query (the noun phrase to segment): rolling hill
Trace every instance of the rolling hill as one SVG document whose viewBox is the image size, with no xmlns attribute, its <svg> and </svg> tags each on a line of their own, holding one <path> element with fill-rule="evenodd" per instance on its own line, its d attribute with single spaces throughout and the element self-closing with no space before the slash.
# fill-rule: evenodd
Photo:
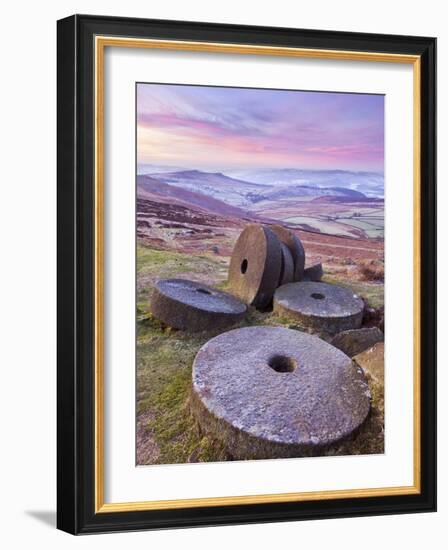
<svg viewBox="0 0 448 550">
<path fill-rule="evenodd" d="M 154 178 L 163 183 L 209 196 L 237 207 L 248 208 L 253 202 L 252 197 L 256 197 L 262 194 L 265 186 L 228 177 L 220 172 L 213 173 L 196 170 L 185 170 L 175 172 L 148 174 L 150 177 Z"/>
<path fill-rule="evenodd" d="M 285 183 L 262 184 L 231 177 L 219 172 L 206 172 L 199 170 L 180 170 L 171 172 L 165 171 L 137 176 L 137 197 L 168 206 L 172 205 L 209 215 L 215 215 L 227 220 L 256 221 L 263 223 L 282 222 L 309 231 L 360 238 L 381 238 L 384 230 L 383 197 L 369 196 L 355 188 L 342 186 L 325 186 L 295 180 Z"/>
<path fill-rule="evenodd" d="M 145 175 L 137 177 L 137 193 L 139 197 L 154 200 L 161 202 L 174 203 L 183 206 L 198 208 L 205 211 L 227 216 L 240 218 L 244 218 L 248 215 L 245 210 L 238 208 L 206 194 L 194 191 L 174 185 L 165 183 L 153 177 Z"/>
<path fill-rule="evenodd" d="M 287 169 L 253 170 L 255 169 L 241 170 L 232 170 L 226 173 L 232 177 L 244 179 L 256 183 L 269 186 L 276 185 L 302 185 L 320 188 L 343 188 L 361 192 L 365 195 L 371 197 L 384 197 L 384 177 L 381 173 L 361 171 L 331 170 L 318 170 L 286 168 Z"/>
<path fill-rule="evenodd" d="M 330 196 L 346 198 L 348 200 L 361 200 L 367 196 L 363 193 L 350 187 L 337 186 L 325 187 L 309 183 L 299 183 L 292 181 L 286 183 L 262 184 L 229 177 L 219 172 L 213 173 L 196 170 L 181 170 L 183 171 L 155 173 L 137 177 L 145 177 L 155 185 L 154 180 L 162 184 L 209 197 L 247 211 L 252 209 L 254 205 L 262 201 L 274 201 L 299 197 L 315 197 Z M 160 188 L 160 194 L 170 193 L 169 187 Z"/>
</svg>

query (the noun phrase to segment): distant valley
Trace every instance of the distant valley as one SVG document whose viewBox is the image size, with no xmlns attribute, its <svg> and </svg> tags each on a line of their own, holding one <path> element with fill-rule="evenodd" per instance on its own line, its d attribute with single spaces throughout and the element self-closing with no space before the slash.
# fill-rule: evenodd
<svg viewBox="0 0 448 550">
<path fill-rule="evenodd" d="M 286 225 L 307 231 L 355 238 L 382 239 L 384 235 L 383 191 L 382 178 L 379 174 L 362 172 L 292 170 L 250 171 L 207 172 L 199 170 L 171 170 L 167 167 L 148 166 L 138 168 L 137 191 L 139 199 L 145 199 L 164 204 L 175 204 L 181 207 L 230 219 L 271 223 L 279 221 Z"/>
</svg>

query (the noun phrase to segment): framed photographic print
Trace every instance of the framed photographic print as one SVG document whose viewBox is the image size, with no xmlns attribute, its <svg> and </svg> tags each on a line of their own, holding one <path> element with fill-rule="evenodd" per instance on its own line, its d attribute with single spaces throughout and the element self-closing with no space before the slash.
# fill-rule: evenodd
<svg viewBox="0 0 448 550">
<path fill-rule="evenodd" d="M 130 530 L 434 511 L 436 504 L 436 411 L 435 38 L 431 38 L 75 15 L 58 22 L 58 528 L 74 534 Z"/>
</svg>

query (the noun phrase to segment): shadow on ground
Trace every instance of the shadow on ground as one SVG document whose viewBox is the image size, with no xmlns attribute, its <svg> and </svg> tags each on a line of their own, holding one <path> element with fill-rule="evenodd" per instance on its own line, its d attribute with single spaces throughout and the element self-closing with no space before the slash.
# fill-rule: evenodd
<svg viewBox="0 0 448 550">
<path fill-rule="evenodd" d="M 29 516 L 30 516 L 44 524 L 52 528 L 56 528 L 56 511 L 52 510 L 28 510 L 24 512 Z"/>
</svg>

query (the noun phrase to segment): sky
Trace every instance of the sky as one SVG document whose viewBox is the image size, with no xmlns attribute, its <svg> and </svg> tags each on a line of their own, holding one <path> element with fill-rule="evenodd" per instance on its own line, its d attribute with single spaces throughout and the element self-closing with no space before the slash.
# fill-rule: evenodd
<svg viewBox="0 0 448 550">
<path fill-rule="evenodd" d="M 137 164 L 159 164 L 206 170 L 289 168 L 323 170 L 331 169 L 384 172 L 384 96 L 379 95 L 271 90 L 139 83 L 137 87 Z"/>
</svg>

